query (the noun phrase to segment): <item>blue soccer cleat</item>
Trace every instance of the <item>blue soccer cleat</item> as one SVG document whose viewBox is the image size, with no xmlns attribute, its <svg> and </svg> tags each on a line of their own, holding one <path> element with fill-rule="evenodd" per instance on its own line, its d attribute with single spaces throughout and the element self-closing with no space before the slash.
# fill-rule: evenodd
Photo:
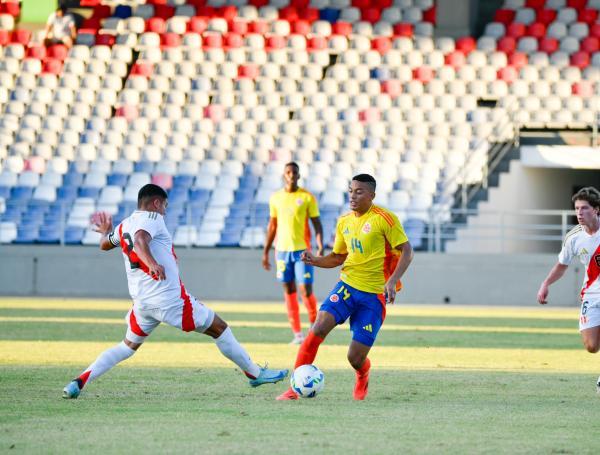
<svg viewBox="0 0 600 455">
<path fill-rule="evenodd" d="M 73 380 L 63 388 L 63 398 L 68 399 L 76 399 L 80 395 L 81 391 L 79 384 L 77 380 Z"/>
<path fill-rule="evenodd" d="M 282 380 L 286 377 L 288 373 L 288 369 L 278 370 L 269 369 L 261 367 L 260 372 L 258 377 L 254 379 L 250 379 L 249 382 L 250 386 L 255 387 L 265 384 L 270 383 L 276 383 Z"/>
</svg>

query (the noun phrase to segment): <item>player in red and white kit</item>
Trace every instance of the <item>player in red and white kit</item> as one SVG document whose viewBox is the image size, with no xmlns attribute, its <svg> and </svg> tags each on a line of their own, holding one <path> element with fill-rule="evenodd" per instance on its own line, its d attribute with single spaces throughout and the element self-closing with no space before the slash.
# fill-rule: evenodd
<svg viewBox="0 0 600 455">
<path fill-rule="evenodd" d="M 187 291 L 181 280 L 171 237 L 163 219 L 168 203 L 167 194 L 160 186 L 149 184 L 141 188 L 138 195 L 138 209 L 114 229 L 110 215 L 103 213 L 96 214 L 91 218 L 96 230 L 102 234 L 100 244 L 101 250 L 121 249 L 124 258 L 129 290 L 134 303 L 126 317 L 128 328 L 123 342 L 105 351 L 78 377 L 69 383 L 63 390 L 63 398 L 77 398 L 84 386 L 127 358 L 131 357 L 158 325 L 163 322 L 187 332 L 193 331 L 206 334 L 214 338 L 217 346 L 223 355 L 239 366 L 249 379 L 250 385 L 254 387 L 267 383 L 275 383 L 284 379 L 288 371 L 262 368 L 253 362 L 245 350 L 238 342 L 225 322 L 209 308 L 205 306 Z"/>
<path fill-rule="evenodd" d="M 541 285 L 537 297 L 539 304 L 546 304 L 550 285 L 562 277 L 572 260 L 577 257 L 585 268 L 585 275 L 581 292 L 582 303 L 580 312 L 579 327 L 583 343 L 588 352 L 597 353 L 600 349 L 600 192 L 592 187 L 586 187 L 577 192 L 572 198 L 577 218 L 579 224 L 569 232 L 566 236 L 557 262 Z M 600 376 L 597 382 L 597 389 L 600 394 Z"/>
</svg>

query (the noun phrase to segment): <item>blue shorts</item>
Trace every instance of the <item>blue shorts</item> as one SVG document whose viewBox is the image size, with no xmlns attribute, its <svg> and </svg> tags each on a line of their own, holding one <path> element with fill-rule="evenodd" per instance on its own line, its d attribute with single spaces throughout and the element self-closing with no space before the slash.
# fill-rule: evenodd
<svg viewBox="0 0 600 455">
<path fill-rule="evenodd" d="M 372 346 L 376 339 L 378 333 L 385 318 L 385 299 L 383 294 L 379 294 L 364 292 L 352 287 L 341 281 L 339 281 L 330 294 L 320 307 L 320 311 L 325 311 L 333 315 L 338 325 L 344 323 L 349 317 L 353 340 L 368 346 Z"/>
<path fill-rule="evenodd" d="M 314 279 L 314 266 L 305 264 L 300 258 L 304 250 L 292 251 L 294 252 L 277 251 L 276 256 L 276 276 L 279 282 L 289 283 L 290 282 L 296 281 L 303 284 L 312 284 Z"/>
</svg>

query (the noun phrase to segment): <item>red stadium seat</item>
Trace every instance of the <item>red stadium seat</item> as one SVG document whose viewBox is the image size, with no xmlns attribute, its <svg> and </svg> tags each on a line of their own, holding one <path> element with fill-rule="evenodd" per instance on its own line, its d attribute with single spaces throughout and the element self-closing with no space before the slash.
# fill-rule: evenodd
<svg viewBox="0 0 600 455">
<path fill-rule="evenodd" d="M 98 5 L 94 7 L 92 15 L 89 17 L 96 19 L 103 19 L 109 17 L 111 14 L 111 7 L 108 5 L 98 4 Z"/>
<path fill-rule="evenodd" d="M 360 9 L 367 8 L 370 6 L 371 2 L 370 0 L 352 0 L 351 5 L 352 3 L 352 6 Z"/>
<path fill-rule="evenodd" d="M 433 78 L 434 76 L 434 72 L 432 68 L 424 66 L 416 68 L 413 71 L 413 79 L 417 80 L 425 84 L 430 82 Z"/>
<path fill-rule="evenodd" d="M 525 36 L 526 32 L 527 29 L 525 24 L 516 22 L 512 22 L 507 28 L 506 36 L 512 37 L 516 39 L 520 38 L 524 36 Z"/>
<path fill-rule="evenodd" d="M 511 9 L 498 9 L 495 14 L 494 17 L 494 22 L 499 22 L 505 24 L 503 25 L 507 25 L 512 22 L 513 22 L 516 15 L 515 11 Z"/>
<path fill-rule="evenodd" d="M 515 67 L 511 66 L 507 66 L 498 70 L 497 74 L 497 78 L 504 81 L 508 83 L 512 83 L 513 82 L 517 79 L 519 75 L 518 71 Z"/>
<path fill-rule="evenodd" d="M 476 49 L 476 43 L 475 39 L 469 36 L 467 37 L 463 37 L 456 40 L 456 49 L 464 53 L 464 54 L 468 54 L 474 50 Z"/>
<path fill-rule="evenodd" d="M 228 28 L 230 32 L 236 33 L 242 36 L 248 33 L 249 25 L 247 21 L 239 19 L 235 19 L 231 21 L 230 20 Z"/>
<path fill-rule="evenodd" d="M 40 174 L 45 173 L 45 159 L 40 156 L 31 156 L 25 161 L 24 165 L 24 169 Z"/>
<path fill-rule="evenodd" d="M 600 40 L 596 37 L 592 36 L 588 36 L 581 41 L 580 46 L 580 50 L 589 53 L 587 54 L 592 54 L 599 51 L 600 49 Z"/>
<path fill-rule="evenodd" d="M 306 20 L 297 20 L 291 24 L 291 33 L 294 34 L 299 34 L 304 36 L 308 35 L 311 31 L 311 27 L 310 23 Z"/>
<path fill-rule="evenodd" d="M 204 47 L 209 48 L 222 48 L 223 46 L 222 35 L 218 33 L 209 32 L 211 33 L 208 33 L 204 34 L 204 39 L 203 43 Z"/>
<path fill-rule="evenodd" d="M 207 18 L 211 18 L 216 16 L 216 11 L 214 7 L 204 5 L 202 6 L 196 7 L 196 12 L 198 16 L 203 16 Z"/>
<path fill-rule="evenodd" d="M 345 36 L 349 36 L 352 32 L 352 24 L 342 21 L 341 21 L 334 23 L 332 26 L 332 34 L 337 35 Z"/>
<path fill-rule="evenodd" d="M 497 41 L 497 50 L 509 54 L 515 51 L 516 50 L 516 46 L 517 44 L 515 39 L 511 37 L 506 36 L 501 38 Z"/>
<path fill-rule="evenodd" d="M 291 22 L 298 20 L 299 18 L 298 12 L 296 8 L 292 6 L 288 6 L 283 8 L 279 10 L 279 18 Z"/>
<path fill-rule="evenodd" d="M 257 7 L 257 8 L 265 6 L 269 4 L 269 0 L 249 0 L 248 3 L 253 6 Z"/>
<path fill-rule="evenodd" d="M 44 60 L 42 64 L 42 73 L 47 73 L 57 75 L 61 74 L 63 64 L 61 60 L 56 59 L 52 58 L 47 58 L 49 59 Z"/>
<path fill-rule="evenodd" d="M 244 64 L 239 66 L 238 69 L 238 78 L 245 78 L 256 79 L 259 75 L 260 71 L 258 65 L 247 63 L 249 64 Z"/>
<path fill-rule="evenodd" d="M 8 44 L 10 41 L 11 35 L 10 31 L 6 30 L 0 29 L 0 46 L 4 46 Z"/>
<path fill-rule="evenodd" d="M 173 47 L 177 47 L 181 46 L 181 38 L 179 34 L 168 32 L 161 35 L 161 47 L 167 47 L 165 48 Z"/>
<path fill-rule="evenodd" d="M 435 4 L 432 7 L 424 11 L 423 12 L 422 18 L 423 22 L 426 22 L 431 23 L 435 25 L 437 21 L 437 12 Z"/>
<path fill-rule="evenodd" d="M 24 29 L 15 29 L 12 34 L 11 38 L 11 42 L 26 45 L 28 44 L 31 37 L 31 31 Z"/>
<path fill-rule="evenodd" d="M 589 36 L 600 38 L 600 23 L 595 23 L 590 26 Z"/>
<path fill-rule="evenodd" d="M 174 15 L 175 9 L 175 8 L 169 5 L 162 4 L 158 5 L 154 4 L 154 13 L 155 17 L 160 17 L 158 18 L 166 19 L 170 18 Z"/>
<path fill-rule="evenodd" d="M 544 52 L 549 54 L 553 53 L 557 51 L 559 47 L 559 43 L 557 39 L 549 37 L 545 37 L 545 38 L 540 39 L 538 48 L 540 52 Z"/>
<path fill-rule="evenodd" d="M 543 24 L 547 26 L 555 20 L 557 16 L 557 14 L 556 10 L 550 9 L 542 9 L 538 11 L 537 12 L 536 17 L 536 21 Z"/>
<path fill-rule="evenodd" d="M 47 57 L 55 58 L 60 60 L 63 61 L 67 58 L 69 50 L 66 45 L 60 44 L 56 44 L 49 46 L 47 49 Z"/>
<path fill-rule="evenodd" d="M 212 104 L 204 108 L 204 118 L 210 118 L 214 122 L 218 122 L 224 119 L 225 115 L 225 109 L 220 105 Z"/>
<path fill-rule="evenodd" d="M 224 43 L 226 48 L 238 48 L 243 46 L 244 42 L 243 38 L 240 34 L 230 32 L 225 35 L 224 39 Z"/>
<path fill-rule="evenodd" d="M 234 20 L 237 16 L 238 12 L 236 7 L 232 5 L 228 5 L 221 8 L 220 7 L 219 13 L 218 15 L 228 21 L 228 22 Z"/>
<path fill-rule="evenodd" d="M 590 63 L 590 57 L 588 53 L 583 51 L 579 51 L 572 54 L 570 60 L 571 65 L 577 67 L 581 69 L 586 68 Z"/>
<path fill-rule="evenodd" d="M 392 46 L 391 41 L 388 37 L 377 37 L 372 39 L 371 43 L 371 47 L 375 50 L 381 54 L 385 54 L 386 53 L 390 50 Z"/>
<path fill-rule="evenodd" d="M 526 7 L 531 8 L 538 10 L 544 7 L 546 2 L 546 0 L 527 0 L 525 4 Z"/>
<path fill-rule="evenodd" d="M 376 122 L 380 121 L 381 117 L 381 113 L 379 109 L 375 107 L 370 107 L 360 112 L 359 113 L 359 120 L 366 123 Z"/>
<path fill-rule="evenodd" d="M 100 0 L 81 0 L 79 4 L 83 7 L 96 6 L 100 4 Z"/>
<path fill-rule="evenodd" d="M 466 61 L 466 57 L 462 52 L 458 51 L 453 51 L 445 55 L 445 64 L 452 67 L 456 69 L 464 65 Z"/>
<path fill-rule="evenodd" d="M 390 97 L 394 98 L 398 96 L 402 93 L 402 83 L 398 80 L 391 79 L 381 82 L 381 93 L 387 93 Z"/>
<path fill-rule="evenodd" d="M 327 48 L 327 38 L 323 36 L 313 36 L 307 39 L 307 49 L 310 50 L 322 50 Z"/>
<path fill-rule="evenodd" d="M 293 6 L 298 9 L 305 8 L 307 8 L 310 3 L 310 0 L 291 0 L 290 3 L 291 6 Z"/>
<path fill-rule="evenodd" d="M 381 12 L 378 8 L 366 7 L 368 8 L 361 9 L 361 17 L 363 21 L 369 22 L 373 24 L 379 21 L 381 16 Z"/>
<path fill-rule="evenodd" d="M 528 64 L 528 58 L 527 54 L 520 52 L 515 51 L 508 56 L 508 64 L 518 69 Z"/>
<path fill-rule="evenodd" d="M 101 18 L 90 17 L 90 18 L 84 20 L 82 24 L 81 28 L 86 29 L 90 29 L 95 31 L 99 29 L 101 25 Z"/>
<path fill-rule="evenodd" d="M 137 106 L 125 105 L 116 109 L 115 116 L 120 117 L 124 117 L 127 121 L 131 121 L 135 119 L 139 116 L 139 112 Z"/>
<path fill-rule="evenodd" d="M 7 1 L 2 3 L 3 10 L 8 14 L 16 18 L 19 17 L 20 13 L 20 6 L 19 2 L 13 1 Z"/>
<path fill-rule="evenodd" d="M 310 23 L 315 22 L 313 21 L 319 20 L 319 10 L 315 8 L 312 8 L 308 7 L 301 10 L 299 12 L 299 17 L 304 20 L 308 21 Z"/>
<path fill-rule="evenodd" d="M 41 60 L 45 58 L 46 54 L 46 47 L 39 45 L 34 45 L 29 47 L 28 46 L 26 53 L 26 57 L 30 57 L 35 58 Z"/>
<path fill-rule="evenodd" d="M 393 2 L 393 0 L 376 0 L 370 3 L 374 4 L 377 8 L 381 9 L 384 9 L 392 6 Z"/>
<path fill-rule="evenodd" d="M 173 177 L 169 174 L 161 173 L 157 173 L 159 174 L 154 174 L 151 179 L 151 183 L 158 185 L 167 190 L 171 189 L 173 185 Z"/>
<path fill-rule="evenodd" d="M 138 60 L 132 67 L 131 71 L 131 75 L 138 75 L 146 77 L 150 77 L 153 73 L 153 67 L 152 63 Z"/>
<path fill-rule="evenodd" d="M 95 44 L 98 45 L 103 45 L 112 46 L 115 42 L 115 36 L 110 34 L 102 33 L 100 33 L 96 35 L 96 39 Z"/>
<path fill-rule="evenodd" d="M 254 21 L 249 23 L 248 28 L 248 33 L 255 33 L 260 35 L 264 35 L 268 32 L 269 28 L 269 24 L 266 21 L 262 20 L 256 20 Z"/>
<path fill-rule="evenodd" d="M 206 17 L 198 16 L 194 16 L 189 20 L 187 25 L 188 31 L 202 34 L 207 28 L 208 26 L 208 20 Z"/>
<path fill-rule="evenodd" d="M 540 39 L 546 36 L 546 26 L 542 23 L 537 22 L 530 24 L 527 28 L 526 35 L 528 36 L 532 36 L 538 39 Z"/>
<path fill-rule="evenodd" d="M 286 47 L 286 38 L 282 36 L 276 35 L 271 35 L 266 38 L 265 47 L 268 50 L 282 49 Z"/>
<path fill-rule="evenodd" d="M 414 33 L 414 29 L 413 24 L 407 23 L 398 23 L 393 26 L 394 34 L 394 36 L 401 37 L 413 37 Z"/>
<path fill-rule="evenodd" d="M 599 13 L 598 10 L 592 9 L 584 9 L 579 12 L 578 17 L 578 21 L 586 23 L 590 25 L 596 22 L 598 18 Z"/>
<path fill-rule="evenodd" d="M 594 88 L 592 82 L 585 80 L 577 82 L 572 85 L 572 93 L 584 97 L 591 97 L 594 93 Z"/>
<path fill-rule="evenodd" d="M 146 29 L 145 27 L 146 32 L 152 32 L 160 34 L 165 32 L 166 30 L 166 23 L 164 19 L 159 17 L 151 17 L 153 18 L 149 18 L 146 22 Z"/>
<path fill-rule="evenodd" d="M 567 7 L 573 8 L 579 10 L 584 9 L 587 4 L 588 0 L 567 0 Z"/>
</svg>

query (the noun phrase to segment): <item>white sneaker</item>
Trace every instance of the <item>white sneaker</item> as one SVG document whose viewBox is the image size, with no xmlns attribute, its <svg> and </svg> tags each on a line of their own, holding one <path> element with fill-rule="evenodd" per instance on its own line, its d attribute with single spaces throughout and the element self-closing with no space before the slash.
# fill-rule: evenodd
<svg viewBox="0 0 600 455">
<path fill-rule="evenodd" d="M 304 333 L 297 333 L 289 344 L 292 345 L 301 345 L 305 338 L 303 334 Z"/>
<path fill-rule="evenodd" d="M 600 395 L 600 375 L 597 380 L 596 386 L 596 390 L 599 395 Z"/>
</svg>

